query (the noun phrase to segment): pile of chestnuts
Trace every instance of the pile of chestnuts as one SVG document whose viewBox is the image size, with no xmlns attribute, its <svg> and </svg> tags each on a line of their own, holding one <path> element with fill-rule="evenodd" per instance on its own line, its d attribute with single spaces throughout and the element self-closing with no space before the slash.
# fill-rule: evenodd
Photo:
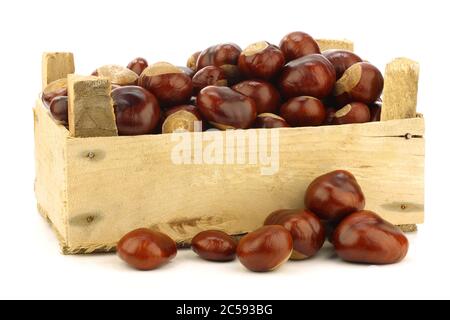
<svg viewBox="0 0 450 320">
<path fill-rule="evenodd" d="M 343 170 L 336 170 L 318 177 L 307 188 L 304 199 L 305 209 L 289 209 L 275 211 L 268 216 L 261 228 L 242 237 L 239 241 L 222 231 L 208 230 L 199 233 L 191 241 L 192 250 L 205 260 L 222 262 L 233 261 L 237 257 L 244 267 L 255 272 L 265 272 L 275 270 L 289 260 L 303 260 L 315 256 L 323 246 L 327 238 L 332 244 L 337 254 L 342 260 L 354 263 L 383 265 L 398 263 L 406 256 L 409 246 L 407 238 L 399 228 L 384 220 L 374 212 L 365 210 L 365 198 L 360 186 L 352 174 Z M 152 270 L 172 260 L 177 255 L 177 247 L 175 242 L 165 234 L 148 229 L 138 229 L 124 236 L 117 245 L 118 255 L 131 266 L 140 270 Z"/>
<path fill-rule="evenodd" d="M 329 50 L 321 52 L 317 43 L 311 36 L 303 32 L 293 32 L 283 37 L 278 47 L 266 41 L 254 43 L 243 50 L 237 45 L 232 43 L 218 44 L 193 54 L 187 61 L 187 66 L 176 66 L 166 62 L 159 62 L 149 65 L 145 59 L 138 58 L 130 62 L 128 66 L 106 65 L 96 69 L 92 75 L 110 78 L 113 87 L 112 94 L 119 135 L 134 135 L 170 133 L 176 130 L 195 131 L 194 121 L 203 121 L 202 130 L 214 128 L 222 130 L 229 129 L 270 128 L 334 125 L 379 121 L 381 110 L 381 97 L 384 81 L 381 72 L 373 65 L 351 52 L 343 50 Z M 65 125 L 68 120 L 67 80 L 62 79 L 51 83 L 45 88 L 42 97 L 54 118 Z"/>
</svg>

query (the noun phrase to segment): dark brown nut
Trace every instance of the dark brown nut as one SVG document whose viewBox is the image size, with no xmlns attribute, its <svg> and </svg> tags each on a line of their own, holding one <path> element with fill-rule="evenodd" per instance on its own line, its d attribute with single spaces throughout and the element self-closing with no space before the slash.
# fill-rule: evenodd
<svg viewBox="0 0 450 320">
<path fill-rule="evenodd" d="M 199 52 L 196 52 L 189 57 L 186 63 L 186 67 L 190 68 L 192 70 L 195 72 L 197 70 L 196 66 L 197 64 L 197 60 L 199 56 L 201 53 L 201 51 L 197 51 Z"/>
<path fill-rule="evenodd" d="M 127 67 L 129 69 L 134 72 L 139 76 L 142 72 L 144 70 L 148 67 L 148 63 L 147 60 L 141 57 L 138 57 L 130 62 Z"/>
<path fill-rule="evenodd" d="M 44 104 L 47 108 L 49 107 L 51 102 L 55 97 L 62 96 L 67 96 L 67 78 L 63 78 L 52 82 L 45 87 L 42 94 L 42 100 Z"/>
<path fill-rule="evenodd" d="M 275 270 L 287 261 L 288 261 L 293 251 L 293 240 L 289 231 L 283 227 L 278 225 L 272 225 L 268 226 L 265 226 L 244 236 L 239 242 L 237 249 L 237 256 L 241 263 L 248 269 L 255 272 L 266 272 Z"/>
<path fill-rule="evenodd" d="M 228 86 L 232 86 L 242 81 L 242 76 L 237 65 L 233 65 L 227 64 L 229 65 L 223 65 L 219 67 L 223 70 L 223 71 L 227 80 Z"/>
<path fill-rule="evenodd" d="M 111 65 L 105 65 L 101 67 L 96 69 L 95 76 L 104 77 L 110 79 L 111 83 L 122 86 L 131 85 L 135 85 L 139 77 L 136 73 L 129 69 L 125 67 L 119 65 L 115 65 L 109 64 Z"/>
<path fill-rule="evenodd" d="M 139 270 L 153 270 L 167 263 L 171 260 L 174 259 L 177 253 L 177 247 L 175 242 L 168 236 L 162 233 L 148 229 L 137 229 L 124 236 L 119 242 L 117 246 L 117 250 L 119 257 L 129 265 Z"/>
<path fill-rule="evenodd" d="M 228 82 L 224 71 L 220 67 L 212 66 L 208 66 L 203 68 L 196 72 L 192 79 L 193 87 L 193 91 L 196 96 L 203 88 L 209 86 L 227 86 Z"/>
<path fill-rule="evenodd" d="M 285 119 L 290 126 L 295 127 L 314 126 L 318 126 L 323 124 L 326 118 L 326 109 L 322 102 L 318 99 L 311 97 L 307 97 L 304 96 L 291 99 L 281 106 L 280 113 L 281 117 Z"/>
<path fill-rule="evenodd" d="M 371 117 L 370 110 L 366 104 L 357 102 L 353 102 L 336 111 L 334 116 L 333 123 L 337 125 L 343 124 L 362 123 L 369 122 Z"/>
<path fill-rule="evenodd" d="M 352 52 L 345 50 L 327 50 L 322 53 L 331 63 L 334 67 L 336 72 L 336 79 L 340 79 L 346 70 L 350 67 L 355 64 L 364 61 L 360 57 Z"/>
<path fill-rule="evenodd" d="M 379 99 L 384 87 L 384 81 L 382 73 L 377 68 L 371 64 L 366 62 L 361 62 L 353 65 L 346 70 L 342 76 L 336 83 L 333 94 L 340 106 L 345 105 L 351 102 L 361 102 L 369 105 Z"/>
<path fill-rule="evenodd" d="M 275 114 L 271 113 L 262 113 L 257 116 L 254 126 L 256 128 L 279 128 L 290 127 L 286 121 L 281 117 Z"/>
<path fill-rule="evenodd" d="M 207 66 L 215 66 L 219 67 L 225 65 L 237 65 L 239 56 L 242 51 L 240 47 L 235 44 L 231 43 L 225 43 L 212 46 L 202 51 L 199 55 L 197 61 L 196 70 L 199 70 Z"/>
<path fill-rule="evenodd" d="M 382 103 L 381 101 L 377 101 L 375 102 L 369 106 L 371 116 L 370 119 L 371 122 L 375 122 L 380 121 L 381 117 Z"/>
<path fill-rule="evenodd" d="M 178 67 L 180 70 L 191 78 L 195 75 L 195 72 L 191 69 L 187 67 L 182 66 L 178 66 Z"/>
<path fill-rule="evenodd" d="M 153 94 L 142 88 L 137 86 L 123 86 L 112 91 L 111 95 L 114 102 L 114 108 L 119 135 L 140 135 L 152 133 L 157 127 L 160 117 L 160 108 L 158 102 Z"/>
<path fill-rule="evenodd" d="M 162 125 L 162 133 L 172 133 L 176 131 L 194 132 L 203 130 L 202 121 L 201 115 L 197 107 L 192 105 L 183 105 L 172 108 L 167 111 L 166 110 L 165 119 Z"/>
<path fill-rule="evenodd" d="M 365 203 L 365 198 L 360 186 L 355 178 L 350 172 L 342 170 L 336 170 L 320 176 L 313 181 L 308 187 L 305 194 L 305 207 L 317 215 L 323 220 L 328 221 L 337 221 L 354 212 L 364 209 Z"/>
<path fill-rule="evenodd" d="M 246 129 L 251 127 L 256 118 L 256 104 L 252 99 L 241 94 L 227 87 L 210 86 L 201 90 L 197 98 L 197 104 L 204 118 L 210 122 L 215 127 L 222 130 L 231 129 Z"/>
<path fill-rule="evenodd" d="M 50 106 L 50 111 L 53 118 L 58 121 L 65 125 L 69 124 L 68 123 L 68 97 L 66 96 L 57 96 L 51 101 Z"/>
<path fill-rule="evenodd" d="M 320 99 L 327 97 L 333 90 L 336 80 L 335 70 L 333 66 L 324 56 L 317 54 L 313 54 L 289 62 L 282 70 L 279 80 L 279 86 L 281 94 L 287 99 L 299 96 L 311 96 Z"/>
<path fill-rule="evenodd" d="M 374 212 L 368 211 L 358 211 L 345 218 L 337 227 L 333 235 L 333 244 L 339 257 L 348 262 L 381 265 L 398 263 L 406 257 L 409 247 L 409 243 L 407 238 L 399 228 L 384 220 Z"/>
<path fill-rule="evenodd" d="M 281 41 L 279 46 L 284 55 L 287 63 L 288 62 L 312 54 L 320 54 L 320 49 L 318 43 L 309 35 L 303 32 L 292 32 L 285 36 Z"/>
<path fill-rule="evenodd" d="M 237 241 L 225 232 L 213 230 L 209 230 L 201 232 L 194 237 L 191 242 L 192 250 L 196 253 L 202 258 L 206 260 L 213 261 L 218 261 L 222 262 L 235 260 L 236 255 Z"/>
<path fill-rule="evenodd" d="M 283 53 L 275 46 L 265 41 L 252 44 L 242 51 L 239 57 L 238 64 L 239 69 L 242 75 L 249 79 L 256 79 L 269 80 L 275 77 L 279 73 L 285 62 Z"/>
<path fill-rule="evenodd" d="M 242 94 L 251 98 L 255 101 L 257 109 L 257 114 L 268 113 L 276 113 L 280 105 L 281 97 L 277 90 L 273 85 L 268 82 L 261 81 L 247 80 L 249 81 L 244 81 L 237 84 L 232 87 L 232 89 Z"/>
<path fill-rule="evenodd" d="M 291 256 L 291 260 L 301 260 L 309 258 L 317 254 L 318 251 L 322 248 L 325 241 L 326 234 L 325 231 L 325 227 L 317 216 L 308 210 L 279 210 L 269 216 L 266 220 L 265 225 L 280 225 L 286 228 L 290 232 L 293 239 L 293 244 L 294 250 Z"/>
<path fill-rule="evenodd" d="M 139 85 L 153 93 L 163 107 L 169 107 L 183 104 L 189 101 L 192 95 L 192 79 L 179 68 L 165 62 L 161 62 L 151 65 L 143 71 L 139 79 Z"/>
</svg>

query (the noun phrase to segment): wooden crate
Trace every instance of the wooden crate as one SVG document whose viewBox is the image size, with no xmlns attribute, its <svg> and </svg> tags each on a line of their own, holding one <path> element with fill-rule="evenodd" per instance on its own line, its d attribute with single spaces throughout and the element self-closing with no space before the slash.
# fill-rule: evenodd
<svg viewBox="0 0 450 320">
<path fill-rule="evenodd" d="M 120 237 L 134 228 L 148 227 L 162 231 L 174 238 L 180 245 L 187 244 L 197 232 L 211 228 L 220 229 L 232 234 L 243 234 L 260 226 L 268 213 L 281 208 L 298 208 L 303 206 L 303 195 L 308 184 L 317 176 L 335 169 L 347 169 L 356 176 L 366 195 L 366 208 L 377 212 L 390 221 L 408 230 L 424 221 L 424 119 L 415 114 L 418 71 L 418 64 L 406 59 L 397 59 L 386 66 L 383 113 L 381 122 L 348 125 L 281 129 L 277 131 L 279 136 L 279 171 L 272 175 L 262 175 L 260 164 L 174 164 L 170 157 L 175 143 L 169 134 L 126 137 L 122 136 L 86 138 L 73 137 L 65 127 L 57 124 L 39 99 L 34 109 L 35 129 L 36 177 L 35 188 L 39 212 L 48 219 L 56 232 L 64 254 L 112 251 Z M 65 55 L 64 61 L 44 59 L 44 84 L 73 72 L 73 56 Z M 322 48 L 354 48 L 351 42 L 320 40 Z M 225 135 L 225 132 L 206 132 L 202 137 L 212 138 Z M 261 134 L 266 129 L 251 129 L 250 134 Z M 199 138 L 202 133 L 187 133 L 192 139 Z M 254 151 L 248 149 L 245 154 L 250 157 Z M 209 143 L 204 141 L 200 144 L 206 148 Z M 59 71 L 51 70 L 56 66 Z"/>
</svg>

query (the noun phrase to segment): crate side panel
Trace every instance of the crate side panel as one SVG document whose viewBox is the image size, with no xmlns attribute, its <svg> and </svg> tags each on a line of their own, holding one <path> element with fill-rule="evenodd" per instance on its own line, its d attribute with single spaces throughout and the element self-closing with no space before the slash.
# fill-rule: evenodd
<svg viewBox="0 0 450 320">
<path fill-rule="evenodd" d="M 204 164 L 177 165 L 172 162 L 171 155 L 174 147 L 178 142 L 171 141 L 171 135 L 74 139 L 68 140 L 69 247 L 74 251 L 82 249 L 89 251 L 112 248 L 121 236 L 132 229 L 140 227 L 151 227 L 167 233 L 179 242 L 189 241 L 197 232 L 210 228 L 221 229 L 233 234 L 240 234 L 258 227 L 270 212 L 282 208 L 297 208 L 303 206 L 303 195 L 308 185 L 316 176 L 335 169 L 347 169 L 356 175 L 367 197 L 367 208 L 376 211 L 395 224 L 414 224 L 423 222 L 423 170 L 424 154 L 423 119 L 415 118 L 357 125 L 283 129 L 279 131 L 280 146 L 279 171 L 273 175 L 261 175 L 261 163 L 240 165 Z M 209 132 L 209 140 L 214 140 L 214 135 L 223 135 L 223 132 L 215 133 Z M 210 142 L 202 142 L 205 154 Z M 254 133 L 269 132 L 271 130 L 249 130 Z M 191 134 L 192 139 L 200 134 Z"/>
<path fill-rule="evenodd" d="M 35 192 L 40 213 L 49 219 L 56 231 L 63 246 L 67 235 L 66 228 L 66 204 L 67 200 L 66 183 L 66 140 L 68 136 L 68 132 L 66 128 L 57 124 L 51 117 L 48 110 L 43 105 L 39 99 L 34 110 L 35 136 L 35 163 L 36 169 Z"/>
</svg>

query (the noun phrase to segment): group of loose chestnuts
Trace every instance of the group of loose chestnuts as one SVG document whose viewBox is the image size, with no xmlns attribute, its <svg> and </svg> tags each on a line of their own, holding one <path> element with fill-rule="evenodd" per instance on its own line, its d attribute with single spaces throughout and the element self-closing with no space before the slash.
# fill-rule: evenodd
<svg viewBox="0 0 450 320">
<path fill-rule="evenodd" d="M 137 135 L 163 133 L 170 133 L 176 130 L 195 131 L 194 121 L 203 121 L 202 130 L 221 129 L 275 128 L 347 124 L 379 121 L 381 110 L 381 96 L 384 84 L 382 73 L 373 65 L 351 52 L 343 50 L 329 50 L 321 52 L 318 44 L 311 36 L 303 32 L 292 32 L 285 36 L 277 46 L 265 41 L 254 43 L 243 50 L 237 45 L 232 43 L 218 44 L 193 54 L 187 61 L 187 66 L 176 66 L 166 62 L 159 62 L 149 65 L 144 58 L 134 59 L 127 67 L 116 65 L 106 65 L 96 69 L 92 75 L 109 78 L 113 86 L 112 95 L 119 135 Z M 42 95 L 44 103 L 50 109 L 53 118 L 67 125 L 68 117 L 67 80 L 61 79 L 49 84 L 44 90 Z"/>
<path fill-rule="evenodd" d="M 265 272 L 274 270 L 289 260 L 303 260 L 314 256 L 322 247 L 327 238 L 332 243 L 338 256 L 345 261 L 355 263 L 380 265 L 398 263 L 407 255 L 409 245 L 406 237 L 399 228 L 384 220 L 374 212 L 365 210 L 365 197 L 355 177 L 347 171 L 337 170 L 318 177 L 307 188 L 304 199 L 305 209 L 290 209 L 275 211 L 266 218 L 263 227 L 244 236 L 239 241 L 222 231 L 210 230 L 200 232 L 191 241 L 192 250 L 205 260 L 222 262 L 235 260 L 236 256 L 247 269 L 256 272 Z M 131 266 L 140 270 L 152 270 L 172 260 L 177 255 L 177 245 L 170 237 L 160 232 L 147 229 L 138 229 L 124 236 L 117 245 L 118 255 Z"/>
</svg>

